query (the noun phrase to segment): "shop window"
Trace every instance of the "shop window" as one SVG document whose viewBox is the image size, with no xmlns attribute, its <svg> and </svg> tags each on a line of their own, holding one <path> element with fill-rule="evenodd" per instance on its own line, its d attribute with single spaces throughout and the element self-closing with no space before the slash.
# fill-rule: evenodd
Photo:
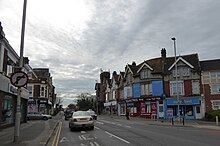
<svg viewBox="0 0 220 146">
<path fill-rule="evenodd" d="M 9 96 L 5 96 L 3 99 L 2 107 L 3 105 L 2 114 L 3 114 L 1 122 L 2 121 L 4 122 L 2 123 L 6 123 L 8 124 L 13 123 L 14 119 L 13 112 L 14 108 L 13 110 L 13 101 L 12 97 Z"/>
<path fill-rule="evenodd" d="M 186 106 L 186 116 L 193 116 L 193 106 Z"/>
<path fill-rule="evenodd" d="M 150 101 L 146 101 L 146 113 L 151 113 L 151 108 Z"/>
</svg>

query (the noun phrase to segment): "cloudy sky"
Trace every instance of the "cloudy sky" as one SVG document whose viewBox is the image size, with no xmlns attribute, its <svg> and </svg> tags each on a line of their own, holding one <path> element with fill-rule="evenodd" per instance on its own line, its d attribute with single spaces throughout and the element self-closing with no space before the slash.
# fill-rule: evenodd
<svg viewBox="0 0 220 146">
<path fill-rule="evenodd" d="M 200 60 L 215 59 L 219 58 L 220 50 L 220 21 L 219 17 L 220 11 L 220 0 L 120 0 L 27 0 L 27 7 L 26 28 L 24 46 L 24 56 L 29 57 L 31 68 L 45 67 L 49 67 L 57 93 L 65 98 L 64 103 L 65 104 L 72 100 L 73 95 L 80 93 L 94 93 L 94 85 L 99 78 L 100 69 L 114 71 L 123 71 L 126 64 L 134 61 L 138 64 L 145 60 L 160 56 L 161 48 L 166 48 L 168 57 L 174 55 L 173 43 L 170 37 L 176 37 L 177 41 L 177 54 L 183 55 L 193 53 L 198 53 Z M 7 40 L 19 55 L 23 5 L 23 0 L 0 0 L 0 18 Z"/>
</svg>

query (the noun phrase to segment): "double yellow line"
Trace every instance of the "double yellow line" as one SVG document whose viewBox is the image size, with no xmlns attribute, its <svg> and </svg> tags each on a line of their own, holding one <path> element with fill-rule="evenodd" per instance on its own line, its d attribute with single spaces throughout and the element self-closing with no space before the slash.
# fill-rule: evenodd
<svg viewBox="0 0 220 146">
<path fill-rule="evenodd" d="M 59 141 L 60 137 L 60 135 L 62 127 L 62 122 L 60 121 L 55 133 L 55 136 L 53 141 L 52 146 L 58 146 Z"/>
</svg>

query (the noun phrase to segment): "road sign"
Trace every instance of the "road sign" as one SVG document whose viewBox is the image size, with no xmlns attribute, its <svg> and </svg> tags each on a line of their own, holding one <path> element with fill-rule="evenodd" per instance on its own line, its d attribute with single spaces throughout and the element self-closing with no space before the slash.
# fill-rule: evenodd
<svg viewBox="0 0 220 146">
<path fill-rule="evenodd" d="M 15 86 L 18 87 L 22 87 L 26 85 L 28 81 L 28 77 L 27 74 L 21 71 L 17 72 L 16 72 L 13 74 L 12 75 L 10 79 L 11 83 Z"/>
</svg>

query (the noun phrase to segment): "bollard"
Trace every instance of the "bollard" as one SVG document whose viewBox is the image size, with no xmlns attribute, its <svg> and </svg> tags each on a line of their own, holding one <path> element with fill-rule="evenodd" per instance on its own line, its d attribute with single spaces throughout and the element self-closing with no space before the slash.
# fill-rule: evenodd
<svg viewBox="0 0 220 146">
<path fill-rule="evenodd" d="M 216 116 L 216 125 L 218 125 L 218 116 Z"/>
<path fill-rule="evenodd" d="M 185 121 L 183 116 L 182 118 L 183 122 L 183 126 L 185 126 Z"/>
<path fill-rule="evenodd" d="M 174 125 L 174 121 L 172 117 L 171 120 L 171 125 Z"/>
</svg>

